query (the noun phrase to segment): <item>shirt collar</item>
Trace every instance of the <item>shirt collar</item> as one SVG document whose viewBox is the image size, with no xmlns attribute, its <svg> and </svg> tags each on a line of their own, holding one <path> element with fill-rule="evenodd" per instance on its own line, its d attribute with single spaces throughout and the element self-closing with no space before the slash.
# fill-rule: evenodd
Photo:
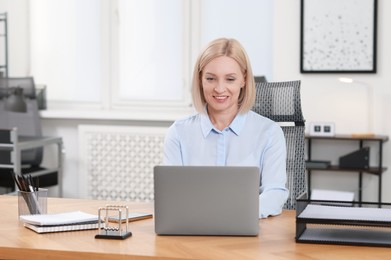
<svg viewBox="0 0 391 260">
<path fill-rule="evenodd" d="M 246 114 L 239 114 L 237 115 L 229 126 L 230 130 L 237 135 L 241 135 L 240 134 L 244 126 L 246 118 L 248 113 L 244 113 Z M 213 130 L 217 132 L 221 131 L 217 130 L 211 122 L 208 116 L 206 110 L 205 113 L 200 113 L 201 119 L 201 126 L 202 132 L 205 138 L 212 130 Z"/>
<path fill-rule="evenodd" d="M 240 135 L 241 132 L 244 127 L 246 118 L 247 118 L 247 113 L 243 114 L 241 114 L 239 113 L 234 119 L 232 123 L 230 124 L 230 128 L 236 135 Z"/>
</svg>

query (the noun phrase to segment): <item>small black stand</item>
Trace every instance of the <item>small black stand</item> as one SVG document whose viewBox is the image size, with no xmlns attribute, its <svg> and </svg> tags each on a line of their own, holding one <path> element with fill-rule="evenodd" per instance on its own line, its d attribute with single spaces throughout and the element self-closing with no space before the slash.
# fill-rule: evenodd
<svg viewBox="0 0 391 260">
<path fill-rule="evenodd" d="M 103 231 L 105 232 L 95 235 L 96 240 L 97 239 L 110 239 L 123 240 L 127 238 L 132 236 L 132 233 L 130 232 L 128 232 L 124 234 L 120 234 L 120 232 L 116 231 Z"/>
</svg>

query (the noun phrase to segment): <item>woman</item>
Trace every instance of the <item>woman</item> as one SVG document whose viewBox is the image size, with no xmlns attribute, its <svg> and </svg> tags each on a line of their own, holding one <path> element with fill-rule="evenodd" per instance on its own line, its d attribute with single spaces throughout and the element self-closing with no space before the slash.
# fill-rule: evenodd
<svg viewBox="0 0 391 260">
<path fill-rule="evenodd" d="M 281 128 L 274 122 L 250 110 L 255 102 L 255 82 L 247 54 L 239 42 L 234 39 L 221 38 L 213 41 L 201 52 L 195 65 L 192 86 L 192 92 L 193 102 L 198 114 L 176 121 L 169 129 L 164 146 L 164 163 L 170 165 L 206 165 L 229 166 L 259 166 L 261 179 L 260 190 L 260 219 L 280 214 L 288 195 L 285 185 L 286 181 L 286 151 L 284 135 Z"/>
</svg>

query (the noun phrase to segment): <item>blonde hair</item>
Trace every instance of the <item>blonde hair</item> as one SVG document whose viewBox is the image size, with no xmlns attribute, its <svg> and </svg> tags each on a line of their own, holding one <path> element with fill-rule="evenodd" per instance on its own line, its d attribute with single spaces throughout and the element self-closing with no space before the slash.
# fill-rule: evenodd
<svg viewBox="0 0 391 260">
<path fill-rule="evenodd" d="M 239 109 L 239 113 L 244 113 L 249 111 L 254 106 L 256 92 L 255 87 L 255 83 L 253 74 L 248 56 L 241 44 L 236 39 L 219 38 L 209 43 L 199 55 L 194 68 L 192 84 L 192 91 L 193 105 L 198 112 L 204 112 L 204 108 L 206 103 L 202 88 L 202 73 L 204 68 L 209 62 L 218 57 L 225 56 L 232 58 L 239 64 L 242 73 L 243 73 L 245 81 L 245 85 L 240 93 L 238 101 Z"/>
</svg>

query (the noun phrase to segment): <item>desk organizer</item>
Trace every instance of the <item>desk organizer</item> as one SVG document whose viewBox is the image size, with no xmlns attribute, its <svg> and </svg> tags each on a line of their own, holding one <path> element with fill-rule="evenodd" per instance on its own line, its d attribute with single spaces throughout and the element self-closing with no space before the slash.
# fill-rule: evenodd
<svg viewBox="0 0 391 260">
<path fill-rule="evenodd" d="M 100 221 L 98 227 L 99 233 L 94 238 L 101 239 L 118 239 L 123 240 L 133 235 L 128 229 L 128 218 L 126 217 L 125 228 L 123 228 L 122 221 L 118 221 L 116 225 L 110 225 L 109 222 L 110 217 L 110 212 L 116 212 L 119 220 L 127 216 L 129 215 L 128 208 L 127 206 L 119 205 L 106 205 L 106 207 L 100 207 L 98 211 L 98 220 L 104 220 L 102 228 Z"/>
<path fill-rule="evenodd" d="M 305 193 L 297 199 L 296 218 L 296 243 L 303 243 L 330 244 L 351 245 L 374 246 L 391 247 L 391 203 L 381 203 L 342 201 L 310 200 Z"/>
</svg>

